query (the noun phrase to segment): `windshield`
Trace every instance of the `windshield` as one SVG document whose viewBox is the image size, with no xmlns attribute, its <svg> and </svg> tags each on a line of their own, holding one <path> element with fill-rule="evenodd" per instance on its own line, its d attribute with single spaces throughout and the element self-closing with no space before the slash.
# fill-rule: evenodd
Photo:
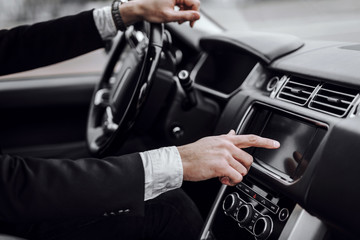
<svg viewBox="0 0 360 240">
<path fill-rule="evenodd" d="M 360 42 L 360 0 L 202 0 L 202 9 L 222 26 L 229 31 L 260 31 L 292 34 L 301 38 L 322 40 Z"/>
</svg>

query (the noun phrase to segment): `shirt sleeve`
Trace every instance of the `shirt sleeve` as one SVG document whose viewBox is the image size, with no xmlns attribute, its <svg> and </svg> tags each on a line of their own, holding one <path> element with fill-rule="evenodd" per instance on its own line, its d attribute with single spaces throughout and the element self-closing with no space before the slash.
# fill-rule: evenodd
<svg viewBox="0 0 360 240">
<path fill-rule="evenodd" d="M 99 33 L 103 40 L 108 40 L 112 38 L 117 34 L 117 30 L 112 18 L 111 11 L 111 7 L 107 6 L 102 8 L 96 9 L 93 12 L 94 21 Z"/>
<path fill-rule="evenodd" d="M 144 167 L 145 179 L 145 195 L 144 197 L 145 201 L 152 199 L 165 192 L 171 190 L 181 187 L 183 180 L 183 169 L 180 155 L 176 147 L 172 146 L 144 152 L 140 153 Z"/>
</svg>

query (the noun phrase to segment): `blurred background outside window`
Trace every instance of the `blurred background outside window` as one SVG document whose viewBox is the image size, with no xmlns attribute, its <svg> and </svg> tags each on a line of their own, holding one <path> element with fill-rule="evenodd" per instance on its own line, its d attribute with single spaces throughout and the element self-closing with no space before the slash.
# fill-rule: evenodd
<svg viewBox="0 0 360 240">
<path fill-rule="evenodd" d="M 304 38 L 327 40 L 354 41 L 359 43 L 360 35 L 360 0 L 201 0 L 203 10 L 210 16 L 222 25 L 226 29 L 232 31 L 262 31 L 288 33 Z M 45 20 L 69 14 L 73 14 L 83 10 L 87 10 L 96 7 L 110 5 L 111 1 L 95 0 L 0 0 L 0 28 L 6 28 L 15 26 L 20 24 Z"/>
</svg>

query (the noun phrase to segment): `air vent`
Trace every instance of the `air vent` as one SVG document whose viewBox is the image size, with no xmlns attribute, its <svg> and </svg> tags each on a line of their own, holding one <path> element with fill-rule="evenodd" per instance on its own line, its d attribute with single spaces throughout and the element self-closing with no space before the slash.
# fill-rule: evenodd
<svg viewBox="0 0 360 240">
<path fill-rule="evenodd" d="M 283 100 L 292 102 L 299 105 L 305 105 L 314 91 L 318 84 L 318 82 L 304 79 L 295 77 L 290 77 L 285 84 L 278 94 L 278 98 Z"/>
<path fill-rule="evenodd" d="M 315 95 L 309 104 L 309 108 L 310 108 L 323 112 L 336 116 L 340 117 L 345 116 L 350 109 L 358 95 L 358 91 L 356 90 L 338 86 L 330 84 L 324 84 Z"/>
</svg>

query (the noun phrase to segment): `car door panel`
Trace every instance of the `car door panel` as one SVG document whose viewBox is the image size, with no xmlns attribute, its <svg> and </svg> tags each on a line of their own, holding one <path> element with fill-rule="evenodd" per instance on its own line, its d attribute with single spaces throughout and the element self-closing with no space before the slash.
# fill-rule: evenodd
<svg viewBox="0 0 360 240">
<path fill-rule="evenodd" d="M 0 109 L 1 113 L 0 124 L 0 141 L 3 152 L 15 154 L 54 157 L 59 156 L 61 152 L 72 151 L 71 149 L 75 149 L 84 148 L 87 119 L 88 110 L 95 84 L 99 81 L 107 57 L 103 50 L 99 50 L 68 61 L 43 68 L 27 72 L 14 75 L 4 76 L 0 78 Z"/>
</svg>

